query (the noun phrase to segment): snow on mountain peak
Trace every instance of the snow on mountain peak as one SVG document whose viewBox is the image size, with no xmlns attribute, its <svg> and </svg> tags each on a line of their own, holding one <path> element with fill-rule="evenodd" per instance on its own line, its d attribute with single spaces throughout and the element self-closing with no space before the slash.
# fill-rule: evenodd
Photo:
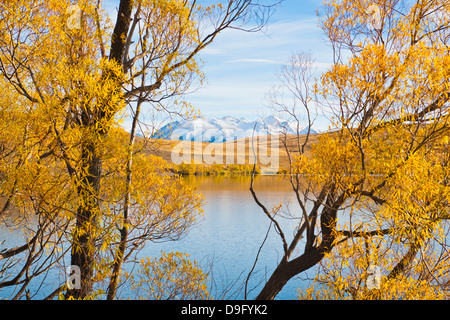
<svg viewBox="0 0 450 320">
<path fill-rule="evenodd" d="M 219 119 L 197 118 L 193 120 L 175 121 L 167 124 L 157 131 L 152 137 L 162 139 L 191 141 L 214 142 L 218 143 L 260 135 L 277 134 L 284 132 L 291 134 L 297 134 L 297 126 L 290 123 L 275 116 L 269 116 L 263 119 L 251 121 L 241 117 L 225 116 Z M 300 134 L 306 134 L 308 131 L 308 127 L 301 129 Z M 311 128 L 311 133 L 317 133 L 318 131 Z"/>
</svg>

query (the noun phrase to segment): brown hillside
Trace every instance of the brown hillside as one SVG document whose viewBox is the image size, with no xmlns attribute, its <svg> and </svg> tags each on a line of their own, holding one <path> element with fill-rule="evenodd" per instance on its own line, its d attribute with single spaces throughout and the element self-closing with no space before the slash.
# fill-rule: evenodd
<svg viewBox="0 0 450 320">
<path fill-rule="evenodd" d="M 174 152 L 176 160 L 177 150 L 180 156 L 179 161 L 181 161 L 181 157 L 190 155 L 184 159 L 191 159 L 192 163 L 196 158 L 196 164 L 210 165 L 214 162 L 225 164 L 253 164 L 254 158 L 253 149 L 257 150 L 257 165 L 264 168 L 276 164 L 276 154 L 272 155 L 270 151 L 272 142 L 270 137 L 263 137 L 258 140 L 257 148 L 252 148 L 252 139 L 248 138 L 222 143 L 205 143 L 186 141 L 178 141 L 137 138 L 137 144 L 144 147 L 144 153 L 160 156 L 167 161 L 173 162 L 172 152 Z M 287 169 L 289 165 L 289 160 L 287 152 L 281 137 L 278 137 L 279 168 Z M 299 155 L 298 148 L 297 136 L 293 135 L 287 137 L 287 146 L 292 156 Z M 310 135 L 310 142 L 315 143 L 320 134 Z M 300 144 L 305 141 L 306 136 L 300 136 Z M 307 146 L 305 152 L 308 152 L 309 148 Z M 275 139 L 274 135 L 271 139 Z"/>
</svg>

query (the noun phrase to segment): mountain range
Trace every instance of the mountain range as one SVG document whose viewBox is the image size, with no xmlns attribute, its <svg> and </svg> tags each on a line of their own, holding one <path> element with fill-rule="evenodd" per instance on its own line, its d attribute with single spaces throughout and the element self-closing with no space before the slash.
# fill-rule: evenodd
<svg viewBox="0 0 450 320">
<path fill-rule="evenodd" d="M 218 119 L 198 118 L 193 120 L 175 121 L 168 123 L 155 132 L 152 136 L 152 138 L 171 140 L 196 141 L 215 143 L 219 143 L 257 136 L 270 134 L 275 135 L 283 133 L 292 134 L 297 134 L 297 124 L 293 122 L 289 122 L 274 116 L 270 116 L 257 120 L 250 120 L 240 117 L 226 116 Z M 308 127 L 302 127 L 299 134 L 308 134 Z M 317 129 L 311 127 L 310 134 L 320 133 Z"/>
</svg>

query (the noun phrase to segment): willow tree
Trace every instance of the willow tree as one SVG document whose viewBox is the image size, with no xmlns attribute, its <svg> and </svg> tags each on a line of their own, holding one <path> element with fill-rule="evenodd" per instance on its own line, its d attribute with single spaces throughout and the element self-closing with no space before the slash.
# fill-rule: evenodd
<svg viewBox="0 0 450 320">
<path fill-rule="evenodd" d="M 53 239 L 55 245 L 70 251 L 70 264 L 80 268 L 81 288 L 69 288 L 64 296 L 72 298 L 92 297 L 95 282 L 109 279 L 108 299 L 115 297 L 123 262 L 148 240 L 177 239 L 193 224 L 200 211 L 201 199 L 176 176 L 168 175 L 168 165 L 157 158 L 135 154 L 134 140 L 142 106 L 146 104 L 158 110 L 193 115 L 194 109 L 180 97 L 203 76 L 196 58 L 199 52 L 212 42 L 220 32 L 228 28 L 242 28 L 251 21 L 255 22 L 247 30 L 257 30 L 264 21 L 267 8 L 251 0 L 235 0 L 204 6 L 195 1 L 169 0 L 122 0 L 118 5 L 116 21 L 112 24 L 100 1 L 79 0 L 71 4 L 64 1 L 3 1 L 0 5 L 0 73 L 3 87 L 9 99 L 2 99 L 1 110 L 9 121 L 2 137 L 2 195 L 5 201 L 1 215 L 11 215 L 11 210 L 21 211 L 29 216 L 36 214 L 52 227 L 37 228 L 43 232 L 53 231 L 48 237 L 67 238 L 69 249 Z M 0 261 L 14 257 L 28 261 L 19 252 L 32 256 L 31 245 L 36 241 L 32 234 L 23 246 L 5 249 Z M 14 278 L 3 285 L 24 284 L 23 291 L 32 278 L 32 263 L 27 262 Z M 127 107 L 132 119 L 131 134 L 127 137 L 119 127 L 126 114 Z M 19 105 L 11 111 L 10 104 Z M 2 271 L 11 270 L 7 264 Z"/>
<path fill-rule="evenodd" d="M 290 66 L 283 70 L 282 88 L 289 90 L 275 92 L 272 98 L 273 106 L 295 121 L 312 110 L 312 100 L 317 98 L 318 105 L 331 122 L 330 131 L 319 136 L 287 137 L 285 144 L 291 161 L 287 170 L 300 211 L 296 218 L 300 221 L 292 236 L 275 224 L 283 244 L 284 255 L 257 298 L 272 300 L 289 280 L 316 266 L 317 277 L 311 287 L 300 289 L 300 298 L 367 299 L 448 298 L 448 273 L 449 191 L 448 169 L 449 145 L 449 54 L 450 2 L 428 0 L 406 1 L 397 0 L 353 1 L 326 1 L 321 11 L 321 25 L 332 46 L 334 63 L 316 82 L 308 81 L 313 63 L 304 55 L 296 56 Z M 282 100 L 283 92 L 293 98 Z M 306 125 L 311 124 L 311 117 L 306 116 Z M 272 223 L 280 218 L 271 215 Z"/>
</svg>

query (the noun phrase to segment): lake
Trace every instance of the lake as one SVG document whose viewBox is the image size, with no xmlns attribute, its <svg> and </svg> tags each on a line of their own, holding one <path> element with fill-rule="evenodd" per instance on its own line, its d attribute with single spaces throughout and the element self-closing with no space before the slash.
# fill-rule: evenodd
<svg viewBox="0 0 450 320">
<path fill-rule="evenodd" d="M 178 251 L 190 254 L 191 258 L 201 261 L 209 261 L 214 260 L 213 271 L 214 279 L 218 286 L 217 290 L 219 294 L 229 284 L 238 281 L 233 289 L 244 282 L 253 265 L 256 256 L 270 225 L 270 221 L 261 209 L 255 202 L 250 192 L 250 176 L 189 176 L 185 178 L 188 184 L 196 187 L 197 191 L 205 196 L 204 215 L 200 222 L 180 241 L 157 244 L 149 243 L 142 253 L 149 256 L 158 256 L 161 250 L 172 251 Z M 270 276 L 283 254 L 282 242 L 279 236 L 272 227 L 267 239 L 260 254 L 249 288 L 258 285 L 248 296 L 250 300 L 258 294 L 263 282 Z M 282 203 L 286 206 L 294 195 L 290 183 L 277 176 L 259 176 L 255 178 L 254 189 L 261 202 L 269 209 L 278 204 Z M 297 295 L 297 290 L 301 284 L 301 280 L 296 278 L 291 280 L 279 294 L 277 299 L 295 299 Z M 280 218 L 280 223 L 283 227 L 287 240 L 291 239 L 297 220 Z M 298 207 L 292 204 L 288 206 L 291 212 L 295 211 L 299 214 Z M 243 292 L 233 297 L 240 299 L 244 297 Z"/>
<path fill-rule="evenodd" d="M 167 251 L 177 251 L 189 254 L 191 258 L 196 260 L 205 268 L 212 266 L 212 279 L 214 284 L 211 291 L 215 299 L 244 299 L 243 284 L 252 267 L 259 249 L 270 225 L 270 221 L 254 201 L 250 192 L 250 176 L 191 176 L 185 177 L 187 183 L 195 187 L 197 191 L 205 196 L 204 215 L 185 237 L 178 241 L 159 243 L 147 243 L 138 256 L 152 256 L 159 257 L 162 250 Z M 281 239 L 272 227 L 260 254 L 259 259 L 249 283 L 249 290 L 248 299 L 253 299 L 259 292 L 264 282 L 269 277 L 281 258 L 283 251 Z M 280 203 L 287 204 L 293 195 L 289 182 L 276 176 L 257 176 L 255 181 L 254 188 L 260 200 L 268 209 Z M 294 278 L 286 285 L 276 299 L 296 299 L 298 289 L 303 282 L 298 278 Z M 23 239 L 18 233 L 8 234 L 0 229 L 0 242 L 6 240 L 7 247 L 23 244 Z M 34 299 L 38 299 L 44 297 L 54 289 L 52 285 L 52 276 L 61 279 L 61 270 L 58 274 L 46 274 L 47 279 L 41 291 Z M 292 238 L 292 233 L 298 221 L 294 219 L 280 218 L 280 224 L 285 228 L 284 232 L 288 241 Z M 0 299 L 8 299 L 12 293 L 12 289 L 0 289 Z M 118 292 L 120 298 L 129 297 L 125 288 Z M 293 205 L 289 205 L 290 211 L 299 213 L 298 209 Z M 30 284 L 31 291 L 35 288 L 36 284 Z"/>
</svg>

